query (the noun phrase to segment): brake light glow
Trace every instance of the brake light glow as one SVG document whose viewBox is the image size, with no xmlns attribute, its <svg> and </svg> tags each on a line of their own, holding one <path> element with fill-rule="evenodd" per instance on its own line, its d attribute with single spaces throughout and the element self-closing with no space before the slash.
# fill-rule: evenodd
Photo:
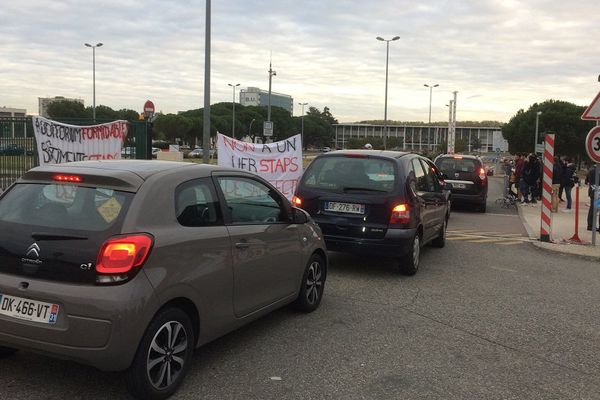
<svg viewBox="0 0 600 400">
<path fill-rule="evenodd" d="M 142 234 L 135 234 L 110 238 L 103 244 L 99 252 L 96 264 L 96 272 L 103 274 L 120 274 L 127 273 L 133 268 L 142 266 L 147 259 L 153 245 L 153 237 L 148 234 L 140 233 Z"/>
<path fill-rule="evenodd" d="M 460 156 L 453 156 L 454 159 L 461 159 L 464 157 Z"/>
<path fill-rule="evenodd" d="M 486 173 L 484 168 L 480 168 L 479 171 L 479 177 L 481 181 L 484 181 L 486 178 Z"/>
<path fill-rule="evenodd" d="M 292 198 L 292 202 L 294 206 L 299 207 L 303 206 L 302 205 L 302 199 L 297 196 L 294 195 Z"/>
<path fill-rule="evenodd" d="M 389 223 L 392 224 L 405 224 L 410 222 L 410 212 L 408 204 L 399 204 L 394 206 L 392 210 Z"/>
<path fill-rule="evenodd" d="M 79 183 L 83 181 L 81 176 L 77 175 L 72 175 L 58 174 L 53 176 L 53 180 L 61 182 L 72 182 Z"/>
</svg>

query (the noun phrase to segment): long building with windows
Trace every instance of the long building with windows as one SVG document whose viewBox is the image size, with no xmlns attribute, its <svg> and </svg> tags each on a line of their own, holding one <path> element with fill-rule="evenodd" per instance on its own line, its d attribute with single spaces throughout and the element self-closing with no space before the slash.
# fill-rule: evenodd
<svg viewBox="0 0 600 400">
<path fill-rule="evenodd" d="M 241 89 L 239 93 L 240 99 L 240 104 L 244 106 L 260 106 L 267 107 L 269 103 L 269 92 L 255 87 L 249 87 L 246 89 Z M 293 116 L 293 98 L 288 95 L 279 93 L 271 92 L 271 106 L 277 106 L 289 111 Z"/>
<path fill-rule="evenodd" d="M 431 126 L 423 125 L 418 126 L 406 125 L 388 125 L 388 138 L 400 138 L 402 142 L 402 150 L 420 152 L 433 150 L 438 144 L 447 140 L 448 134 L 448 125 L 440 125 Z M 502 135 L 500 127 L 461 127 L 457 126 L 455 140 L 462 139 L 471 144 L 474 138 L 478 138 L 481 145 L 480 152 L 503 152 L 508 151 L 508 144 Z M 348 124 L 337 124 L 333 125 L 335 131 L 334 140 L 334 147 L 340 149 L 344 149 L 351 138 L 383 137 L 384 125 L 350 123 Z"/>
</svg>

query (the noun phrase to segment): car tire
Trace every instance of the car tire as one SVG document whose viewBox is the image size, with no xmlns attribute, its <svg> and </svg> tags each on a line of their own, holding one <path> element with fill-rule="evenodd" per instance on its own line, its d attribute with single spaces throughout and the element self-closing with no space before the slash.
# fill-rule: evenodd
<svg viewBox="0 0 600 400">
<path fill-rule="evenodd" d="M 178 308 L 166 308 L 158 313 L 149 325 L 140 343 L 132 364 L 128 370 L 126 379 L 128 390 L 135 398 L 153 400 L 166 399 L 174 393 L 183 380 L 191 362 L 195 344 L 194 330 L 189 316 L 182 310 Z"/>
<path fill-rule="evenodd" d="M 445 247 L 446 232 L 447 226 L 447 218 L 444 218 L 442 227 L 441 228 L 437 238 L 433 240 L 432 240 L 431 244 L 432 246 L 437 248 L 441 248 Z"/>
<path fill-rule="evenodd" d="M 479 205 L 479 212 L 484 213 L 486 212 L 486 209 L 487 201 L 485 201 Z"/>
<path fill-rule="evenodd" d="M 0 346 L 0 358 L 7 357 L 12 355 L 18 351 L 18 349 L 16 349 L 8 347 Z"/>
<path fill-rule="evenodd" d="M 418 231 L 413 238 L 410 243 L 410 251 L 405 256 L 400 259 L 400 269 L 401 273 L 405 275 L 412 276 L 416 274 L 418 270 L 420 261 L 421 240 Z"/>
<path fill-rule="evenodd" d="M 327 268 L 324 259 L 318 254 L 314 253 L 309 260 L 305 269 L 302 280 L 300 291 L 298 296 L 292 304 L 293 308 L 299 311 L 307 313 L 314 311 L 319 307 L 324 291 L 327 272 Z"/>
</svg>

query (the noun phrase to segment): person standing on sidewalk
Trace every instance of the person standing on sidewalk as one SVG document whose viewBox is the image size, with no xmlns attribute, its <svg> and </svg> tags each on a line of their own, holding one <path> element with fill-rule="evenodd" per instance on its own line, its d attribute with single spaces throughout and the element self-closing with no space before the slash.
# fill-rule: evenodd
<svg viewBox="0 0 600 400">
<path fill-rule="evenodd" d="M 551 196 L 552 212 L 554 213 L 558 213 L 559 197 L 559 191 L 561 184 L 562 177 L 563 171 L 560 158 L 555 156 L 554 159 L 553 169 L 552 184 L 552 198 Z"/>
<path fill-rule="evenodd" d="M 559 197 L 559 202 L 564 202 L 563 195 L 564 190 L 566 186 L 564 185 L 568 182 L 565 179 L 565 175 L 568 162 L 566 157 L 560 159 L 560 163 L 562 168 L 562 172 L 560 186 L 558 195 Z"/>
<path fill-rule="evenodd" d="M 592 164 L 586 176 L 585 183 L 589 185 L 588 194 L 590 198 L 590 207 L 588 212 L 587 221 L 587 230 L 590 231 L 592 230 L 593 222 L 593 218 L 595 194 L 595 190 L 597 189 L 594 184 L 595 184 L 595 166 Z M 597 231 L 600 231 L 600 213 L 598 219 L 598 223 L 596 226 Z"/>
<path fill-rule="evenodd" d="M 514 171 L 515 179 L 515 185 L 517 189 L 517 200 L 521 201 L 523 200 L 522 193 L 523 182 L 522 181 L 522 173 L 524 162 L 524 160 L 520 152 L 516 154 L 515 165 L 515 173 Z"/>
<path fill-rule="evenodd" d="M 537 202 L 535 198 L 536 186 L 540 177 L 540 172 L 539 163 L 534 154 L 530 154 L 528 158 L 524 161 L 522 173 L 522 182 L 523 180 L 522 190 L 524 198 L 524 203 L 529 203 L 536 204 Z M 531 200 L 529 200 L 529 196 L 531 193 Z"/>
<path fill-rule="evenodd" d="M 563 170 L 561 184 L 564 188 L 564 191 L 567 203 L 566 207 L 565 212 L 571 212 L 572 202 L 571 190 L 578 181 L 578 177 L 576 175 L 576 165 L 572 162 L 570 158 L 565 158 L 565 167 Z"/>
</svg>

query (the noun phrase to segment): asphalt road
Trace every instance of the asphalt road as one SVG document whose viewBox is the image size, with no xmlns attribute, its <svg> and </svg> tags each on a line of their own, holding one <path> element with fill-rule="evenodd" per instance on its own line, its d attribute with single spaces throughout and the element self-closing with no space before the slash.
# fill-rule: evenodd
<svg viewBox="0 0 600 400">
<path fill-rule="evenodd" d="M 320 309 L 307 316 L 285 308 L 199 349 L 190 372 L 175 399 L 600 399 L 600 289 L 600 267 L 592 261 L 543 252 L 529 244 L 515 211 L 502 209 L 493 204 L 500 191 L 500 179 L 492 178 L 487 215 L 461 207 L 453 209 L 447 245 L 444 249 L 424 248 L 420 272 L 412 278 L 399 275 L 393 261 L 332 253 L 326 292 Z M 21 352 L 0 362 L 0 399 L 128 399 L 121 374 L 100 372 L 74 363 Z"/>
</svg>

